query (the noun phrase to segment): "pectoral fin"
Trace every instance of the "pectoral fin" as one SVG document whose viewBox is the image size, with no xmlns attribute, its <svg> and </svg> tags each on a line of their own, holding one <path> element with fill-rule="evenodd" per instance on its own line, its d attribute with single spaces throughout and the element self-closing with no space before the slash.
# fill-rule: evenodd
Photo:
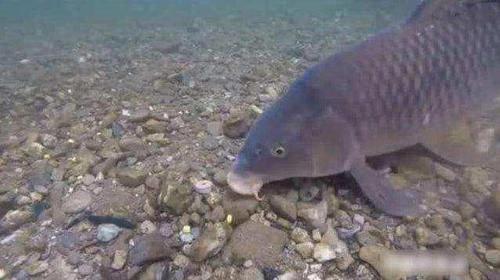
<svg viewBox="0 0 500 280">
<path fill-rule="evenodd" d="M 384 176 L 368 166 L 365 162 L 360 162 L 351 167 L 350 172 L 358 184 L 365 195 L 376 208 L 390 215 L 402 217 L 405 216 L 419 216 L 425 213 L 425 208 L 421 205 L 422 199 L 420 194 L 415 192 L 404 190 L 397 190 L 393 188 L 388 180 Z"/>
</svg>

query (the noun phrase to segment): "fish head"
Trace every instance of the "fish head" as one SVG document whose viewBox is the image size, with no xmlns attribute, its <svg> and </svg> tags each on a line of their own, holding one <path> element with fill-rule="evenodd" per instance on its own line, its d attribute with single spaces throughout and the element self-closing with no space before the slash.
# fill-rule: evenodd
<svg viewBox="0 0 500 280">
<path fill-rule="evenodd" d="M 338 126 L 340 120 L 315 99 L 309 88 L 302 83 L 296 83 L 285 96 L 279 100 L 263 113 L 249 132 L 245 144 L 237 156 L 228 175 L 227 180 L 231 189 L 237 193 L 245 195 L 253 195 L 259 199 L 258 193 L 265 183 L 296 177 L 313 177 L 329 175 L 345 171 L 350 154 L 351 143 L 346 138 L 349 132 Z"/>
</svg>

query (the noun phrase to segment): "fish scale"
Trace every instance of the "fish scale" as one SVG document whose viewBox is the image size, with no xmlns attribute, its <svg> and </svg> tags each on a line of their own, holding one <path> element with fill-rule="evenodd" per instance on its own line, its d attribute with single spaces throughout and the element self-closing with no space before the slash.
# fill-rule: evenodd
<svg viewBox="0 0 500 280">
<path fill-rule="evenodd" d="M 438 22 L 428 26 L 409 26 L 409 32 L 392 33 L 388 36 L 378 37 L 368 41 L 357 49 L 358 54 L 354 60 L 346 62 L 355 66 L 351 68 L 357 72 L 348 96 L 351 108 L 364 108 L 358 112 L 352 113 L 359 127 L 357 131 L 361 138 L 369 142 L 374 140 L 374 133 L 381 135 L 387 134 L 412 135 L 432 121 L 438 127 L 440 121 L 453 118 L 464 108 L 475 108 L 477 103 L 483 100 L 484 94 L 480 94 L 481 88 L 476 85 L 483 82 L 479 77 L 485 77 L 492 66 L 499 62 L 500 35 L 491 35 L 500 32 L 500 17 L 489 16 L 484 19 L 474 15 L 483 12 L 478 11 L 468 16 L 464 16 L 443 24 Z M 390 142 L 384 141 L 392 146 Z"/>
</svg>

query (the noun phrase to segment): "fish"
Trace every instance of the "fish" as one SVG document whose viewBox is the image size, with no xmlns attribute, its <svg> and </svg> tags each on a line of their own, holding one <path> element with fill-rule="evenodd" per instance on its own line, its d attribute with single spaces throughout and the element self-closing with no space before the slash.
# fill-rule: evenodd
<svg viewBox="0 0 500 280">
<path fill-rule="evenodd" d="M 410 15 L 400 23 L 380 31 L 361 42 L 341 50 L 305 70 L 288 88 L 286 92 L 258 117 L 252 127 L 227 176 L 228 185 L 233 191 L 242 195 L 253 195 L 261 201 L 260 190 L 266 183 L 297 177 L 321 177 L 344 173 L 350 174 L 366 197 L 375 208 L 389 215 L 400 217 L 423 215 L 426 211 L 422 194 L 416 190 L 396 190 L 382 173 L 371 167 L 367 160 L 371 157 L 397 152 L 409 147 L 420 146 L 437 158 L 459 165 L 481 164 L 485 154 L 480 154 L 465 140 L 467 135 L 462 128 L 466 123 L 496 106 L 500 85 L 500 0 L 422 0 Z"/>
</svg>

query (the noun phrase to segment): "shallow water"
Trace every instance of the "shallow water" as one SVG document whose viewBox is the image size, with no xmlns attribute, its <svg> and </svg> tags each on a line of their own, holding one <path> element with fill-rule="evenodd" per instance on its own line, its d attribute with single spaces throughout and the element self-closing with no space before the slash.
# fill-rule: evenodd
<svg viewBox="0 0 500 280">
<path fill-rule="evenodd" d="M 392 249 L 454 249 L 466 255 L 472 267 L 468 277 L 479 279 L 500 265 L 500 236 L 497 224 L 483 216 L 478 206 L 493 193 L 498 194 L 498 174 L 492 170 L 474 167 L 465 169 L 414 156 L 398 158 L 389 177 L 399 187 L 415 187 L 429 192 L 431 214 L 417 219 L 395 219 L 376 211 L 348 177 L 342 176 L 312 180 L 288 180 L 271 184 L 265 189 L 266 200 L 258 203 L 253 198 L 234 196 L 226 185 L 226 172 L 242 145 L 248 125 L 288 88 L 291 82 L 310 66 L 335 53 L 405 19 L 418 1 L 362 0 L 283 0 L 263 1 L 226 0 L 30 1 L 0 0 L 0 208 L 0 279 L 157 279 L 153 275 L 184 279 L 268 279 L 291 272 L 300 279 L 379 279 L 384 272 L 359 250 L 377 244 Z M 478 122 L 477 134 L 488 145 L 497 142 L 498 116 L 497 112 Z M 275 238 L 260 240 L 232 232 L 242 228 L 259 236 L 271 232 Z M 320 218 L 309 218 L 305 209 L 314 209 Z M 116 239 L 102 241 L 105 234 L 117 235 Z M 245 125 L 226 126 L 235 119 Z M 335 260 L 323 260 L 334 250 Z M 324 252 L 322 256 L 312 254 L 314 250 Z"/>
</svg>

